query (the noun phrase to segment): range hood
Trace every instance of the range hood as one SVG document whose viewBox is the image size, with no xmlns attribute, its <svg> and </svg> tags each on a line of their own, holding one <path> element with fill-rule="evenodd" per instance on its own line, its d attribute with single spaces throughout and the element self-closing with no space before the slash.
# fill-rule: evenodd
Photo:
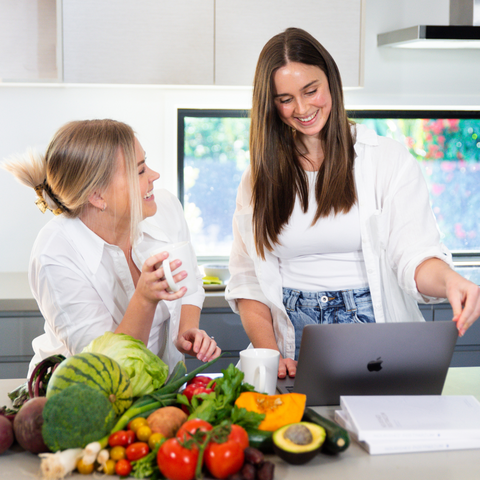
<svg viewBox="0 0 480 480">
<path fill-rule="evenodd" d="M 380 47 L 412 48 L 423 49 L 429 48 L 440 49 L 469 49 L 480 48 L 480 0 L 450 0 L 450 24 L 446 26 L 430 25 L 419 25 L 377 35 L 377 45 Z"/>
</svg>

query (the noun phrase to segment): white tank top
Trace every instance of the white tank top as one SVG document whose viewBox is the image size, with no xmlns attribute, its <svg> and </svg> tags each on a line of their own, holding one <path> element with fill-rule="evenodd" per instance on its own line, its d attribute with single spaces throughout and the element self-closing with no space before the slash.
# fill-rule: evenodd
<svg viewBox="0 0 480 480">
<path fill-rule="evenodd" d="M 360 224 L 358 206 L 354 205 L 347 214 L 332 214 L 327 217 L 321 217 L 312 227 L 312 222 L 316 213 L 315 184 L 317 172 L 307 172 L 309 183 L 309 207 L 307 212 L 303 213 L 298 195 L 291 217 L 279 236 L 279 244 L 275 245 L 273 253 L 279 258 L 280 269 L 283 287 L 307 291 L 331 291 L 360 288 L 368 286 L 365 265 L 361 245 Z"/>
</svg>

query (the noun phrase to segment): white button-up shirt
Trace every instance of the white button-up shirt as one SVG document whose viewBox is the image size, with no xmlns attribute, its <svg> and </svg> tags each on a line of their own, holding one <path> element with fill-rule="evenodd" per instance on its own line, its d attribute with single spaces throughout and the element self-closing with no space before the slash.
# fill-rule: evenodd
<svg viewBox="0 0 480 480">
<path fill-rule="evenodd" d="M 52 354 L 72 355 L 78 353 L 93 340 L 107 331 L 114 331 L 122 320 L 135 289 L 125 256 L 120 248 L 105 242 L 85 225 L 79 218 L 73 219 L 60 216 L 51 220 L 40 232 L 36 240 L 31 254 L 29 272 L 30 286 L 45 321 L 45 334 L 38 337 L 32 343 L 35 354 L 30 364 L 29 377 L 36 363 Z M 141 238 L 133 250 L 133 259 L 139 270 L 152 251 L 166 244 L 191 240 L 181 205 L 177 198 L 165 190 L 159 190 L 154 192 L 158 213 L 140 223 Z M 186 303 L 202 308 L 205 295 L 202 285 L 202 275 L 197 267 L 198 291 L 175 301 L 160 301 L 157 306 L 147 346 L 154 353 L 164 360 L 171 370 L 183 356 L 174 346 L 179 326 L 181 306 Z"/>
<path fill-rule="evenodd" d="M 357 192 L 363 253 L 376 322 L 424 321 L 417 303 L 441 302 L 445 299 L 427 298 L 418 292 L 414 278 L 416 267 L 429 258 L 439 258 L 452 266 L 451 255 L 440 239 L 440 234 L 431 208 L 427 187 L 418 163 L 400 143 L 388 138 L 379 136 L 372 130 L 357 124 L 356 134 L 354 174 Z M 238 313 L 237 299 L 252 299 L 262 302 L 270 308 L 276 340 L 282 356 L 294 359 L 295 345 L 295 331 L 282 303 L 282 282 L 277 258 L 267 250 L 263 261 L 256 253 L 252 227 L 253 208 L 251 202 L 251 174 L 248 168 L 239 186 L 233 224 L 234 238 L 230 260 L 231 277 L 226 290 L 226 298 L 233 310 Z"/>
</svg>

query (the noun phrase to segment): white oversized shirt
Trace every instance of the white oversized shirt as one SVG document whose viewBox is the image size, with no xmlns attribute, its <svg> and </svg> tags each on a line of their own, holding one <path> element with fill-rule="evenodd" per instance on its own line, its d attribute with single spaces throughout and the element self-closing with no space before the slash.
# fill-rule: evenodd
<svg viewBox="0 0 480 480">
<path fill-rule="evenodd" d="M 35 354 L 30 364 L 29 375 L 37 362 L 53 354 L 72 355 L 78 353 L 95 338 L 107 331 L 114 331 L 122 320 L 135 288 L 125 256 L 119 247 L 106 243 L 92 231 L 78 218 L 74 219 L 58 216 L 51 220 L 40 232 L 33 247 L 30 260 L 29 275 L 30 287 L 45 321 L 45 333 L 32 341 Z M 166 190 L 156 190 L 155 195 L 157 210 L 155 216 L 145 219 L 140 225 L 141 236 L 131 255 L 140 271 L 143 264 L 153 250 L 167 244 L 191 239 L 181 205 L 177 198 Z M 202 285 L 202 275 L 197 267 L 198 291 L 175 301 L 160 301 L 157 306 L 147 347 L 154 353 L 164 360 L 171 370 L 183 356 L 174 345 L 178 333 L 181 305 L 188 304 L 202 308 L 205 295 Z"/>
<path fill-rule="evenodd" d="M 379 136 L 372 130 L 357 124 L 356 133 L 354 174 L 358 200 L 362 246 L 376 322 L 424 321 L 416 302 L 429 303 L 441 302 L 445 299 L 428 298 L 418 292 L 414 278 L 416 267 L 429 258 L 439 258 L 452 266 L 451 255 L 440 239 L 440 234 L 431 208 L 427 187 L 418 163 L 403 145 L 389 138 Z M 277 257 L 267 250 L 263 261 L 256 253 L 252 225 L 253 208 L 251 202 L 251 174 L 248 168 L 243 177 L 237 193 L 237 205 L 233 222 L 234 240 L 229 264 L 231 277 L 227 286 L 225 297 L 234 311 L 238 312 L 237 299 L 253 299 L 265 304 L 270 308 L 276 340 L 282 356 L 294 359 L 295 347 L 295 331 L 282 303 L 282 283 Z"/>
</svg>

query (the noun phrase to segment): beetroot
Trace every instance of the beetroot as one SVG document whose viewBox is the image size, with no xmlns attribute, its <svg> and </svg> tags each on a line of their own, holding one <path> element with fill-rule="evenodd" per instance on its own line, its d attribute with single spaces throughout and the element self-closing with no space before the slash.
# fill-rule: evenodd
<svg viewBox="0 0 480 480">
<path fill-rule="evenodd" d="M 7 450 L 13 444 L 14 440 L 14 434 L 12 425 L 11 421 L 4 416 L 0 414 L 0 454 Z"/>
<path fill-rule="evenodd" d="M 16 415 L 13 424 L 15 437 L 20 446 L 30 452 L 35 454 L 50 451 L 43 441 L 42 432 L 43 418 L 42 414 L 44 406 L 47 400 L 46 397 L 37 397 L 29 400 L 24 404 Z"/>
</svg>

